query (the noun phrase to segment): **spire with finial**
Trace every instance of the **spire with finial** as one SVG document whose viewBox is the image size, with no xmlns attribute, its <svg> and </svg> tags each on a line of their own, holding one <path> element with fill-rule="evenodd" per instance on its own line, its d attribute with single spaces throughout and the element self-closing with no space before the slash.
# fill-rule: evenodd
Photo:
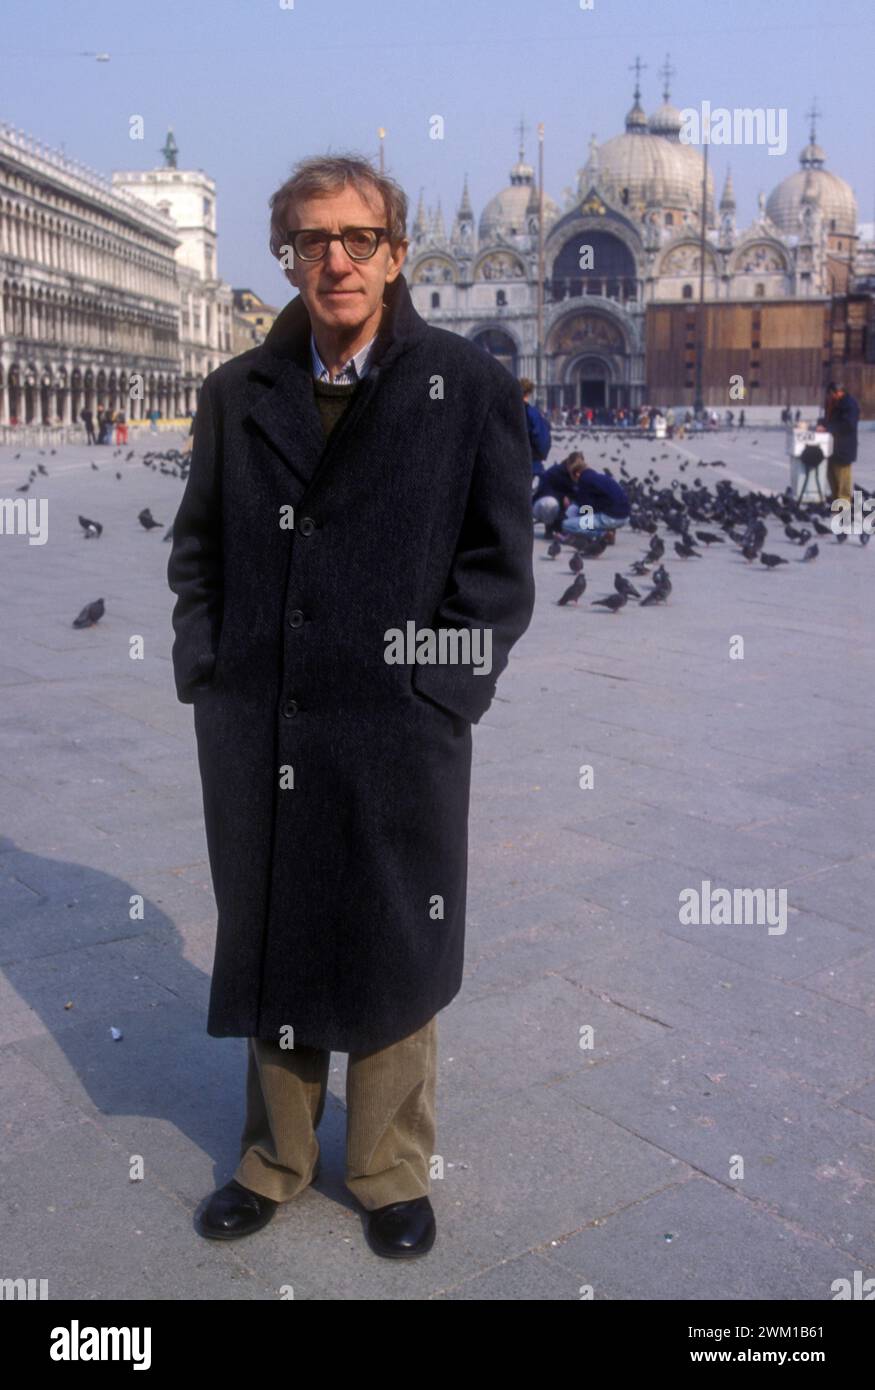
<svg viewBox="0 0 875 1390">
<path fill-rule="evenodd" d="M 528 185 L 533 182 L 534 168 L 525 161 L 525 133 L 527 128 L 522 117 L 517 128 L 519 137 L 518 162 L 510 169 L 510 181 L 512 186 Z"/>
<path fill-rule="evenodd" d="M 733 248 L 736 238 L 736 203 L 730 166 L 727 171 L 719 204 L 719 244 L 724 251 L 729 251 Z"/>
<path fill-rule="evenodd" d="M 412 229 L 413 236 L 415 240 L 419 240 L 424 236 L 427 229 L 427 223 L 426 212 L 423 197 L 424 189 L 420 187 L 418 203 Z"/>
<path fill-rule="evenodd" d="M 817 107 L 814 97 L 810 110 L 805 113 L 810 121 L 809 143 L 800 154 L 800 166 L 805 169 L 822 168 L 825 162 L 825 153 L 816 141 L 816 123 L 817 117 L 823 114 Z"/>
<path fill-rule="evenodd" d="M 164 145 L 159 152 L 164 155 L 165 163 L 164 167 L 173 169 L 177 168 L 178 147 L 173 134 L 172 128 L 169 128 Z"/>
<path fill-rule="evenodd" d="M 664 85 L 662 94 L 664 103 L 668 104 L 670 100 L 670 78 L 676 75 L 676 70 L 671 66 L 670 59 L 670 55 L 667 53 L 664 63 L 658 71 L 659 75 L 663 77 Z"/>
<path fill-rule="evenodd" d="M 670 102 L 670 80 L 676 71 L 670 61 L 670 55 L 666 54 L 664 64 L 657 70 L 663 79 L 662 104 L 649 118 L 649 132 L 658 135 L 673 144 L 680 144 L 680 133 L 683 126 L 683 118 L 680 111 Z"/>
<path fill-rule="evenodd" d="M 470 250 L 472 245 L 475 219 L 470 199 L 468 185 L 468 176 L 466 172 L 464 177 L 462 197 L 456 215 L 453 228 L 452 239 L 453 245 Z"/>
<path fill-rule="evenodd" d="M 523 116 L 521 115 L 518 128 L 519 138 L 519 150 L 518 159 L 521 164 L 525 162 L 525 136 L 527 129 Z"/>
<path fill-rule="evenodd" d="M 439 197 L 433 219 L 431 231 L 433 239 L 437 242 L 442 243 L 446 241 L 446 235 L 441 205 L 441 201 Z"/>
<path fill-rule="evenodd" d="M 736 207 L 736 202 L 731 172 L 731 167 L 728 167 L 719 206 L 721 212 L 735 211 Z"/>
<path fill-rule="evenodd" d="M 635 63 L 630 66 L 630 70 L 635 70 L 636 78 L 634 93 L 634 103 L 626 117 L 625 125 L 627 132 L 640 132 L 647 133 L 647 118 L 640 104 L 640 73 L 647 65 L 641 63 L 640 57 L 636 57 Z"/>
</svg>

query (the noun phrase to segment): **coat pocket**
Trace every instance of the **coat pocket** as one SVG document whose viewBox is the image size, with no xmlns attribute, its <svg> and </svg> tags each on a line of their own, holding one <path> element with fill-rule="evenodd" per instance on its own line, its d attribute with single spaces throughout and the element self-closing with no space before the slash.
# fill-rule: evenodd
<svg viewBox="0 0 875 1390">
<path fill-rule="evenodd" d="M 449 724 L 454 734 L 462 735 L 469 726 L 469 722 L 442 703 L 420 692 L 414 682 L 414 674 L 417 668 L 413 666 L 411 670 L 409 693 L 416 705 L 440 719 Z"/>
</svg>

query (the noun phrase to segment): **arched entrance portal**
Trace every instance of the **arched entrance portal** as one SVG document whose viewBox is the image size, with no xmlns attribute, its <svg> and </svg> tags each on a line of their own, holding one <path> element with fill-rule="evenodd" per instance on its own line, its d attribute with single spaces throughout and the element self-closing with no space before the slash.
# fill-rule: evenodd
<svg viewBox="0 0 875 1390">
<path fill-rule="evenodd" d="M 590 407 L 594 409 L 610 405 L 611 401 L 610 385 L 612 380 L 610 365 L 600 357 L 586 356 L 572 363 L 568 373 L 567 384 L 571 385 L 572 391 L 568 393 L 572 398 L 570 402 L 583 408 Z"/>
<path fill-rule="evenodd" d="M 630 405 L 630 347 L 623 324 L 603 310 L 580 309 L 563 316 L 549 330 L 546 343 L 551 381 L 549 403 L 569 407 L 616 409 Z"/>
</svg>

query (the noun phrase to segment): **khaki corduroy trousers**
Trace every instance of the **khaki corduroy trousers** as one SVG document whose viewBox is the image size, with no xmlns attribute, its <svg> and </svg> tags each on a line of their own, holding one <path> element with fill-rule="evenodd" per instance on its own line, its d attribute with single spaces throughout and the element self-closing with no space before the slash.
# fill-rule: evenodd
<svg viewBox="0 0 875 1390">
<path fill-rule="evenodd" d="M 369 1054 L 349 1053 L 346 1084 L 347 1123 L 345 1184 L 366 1210 L 430 1194 L 429 1165 L 435 1150 L 435 1111 L 437 1023 L 436 1014 L 422 1029 L 383 1049 Z M 285 1049 L 272 1040 L 249 1037 L 246 1091 L 246 1117 L 241 1142 L 241 1158 L 234 1176 L 239 1183 L 275 1201 L 288 1202 L 311 1183 L 319 1154 L 316 1132 L 325 1106 L 330 1057 L 328 1050 L 305 1047 Z"/>
</svg>

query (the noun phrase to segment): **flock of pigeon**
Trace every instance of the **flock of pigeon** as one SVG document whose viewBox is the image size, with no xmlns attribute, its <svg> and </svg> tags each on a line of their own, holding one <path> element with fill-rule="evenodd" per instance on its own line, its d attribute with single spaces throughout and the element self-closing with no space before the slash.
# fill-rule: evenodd
<svg viewBox="0 0 875 1390">
<path fill-rule="evenodd" d="M 631 509 L 629 529 L 650 537 L 644 556 L 632 563 L 629 573 L 638 580 L 649 575 L 653 585 L 645 595 L 619 571 L 614 575 L 614 593 L 592 600 L 591 605 L 617 613 L 633 598 L 642 606 L 665 604 L 672 590 L 672 581 L 663 561 L 669 540 L 681 562 L 700 558 L 713 546 L 733 544 L 748 563 L 758 562 L 771 571 L 789 563 L 788 559 L 765 549 L 770 523 L 782 526 L 785 539 L 804 552 L 799 558 L 800 563 L 812 563 L 819 555 L 819 543 L 811 537 L 832 537 L 838 545 L 847 542 L 847 533 L 834 533 L 827 520 L 831 513 L 827 503 L 800 502 L 788 494 L 742 492 L 728 479 L 720 479 L 713 490 L 697 477 L 691 485 L 678 477 L 664 487 L 655 469 L 649 468 L 643 479 L 629 474 L 622 452 L 609 454 L 606 447 L 597 457 L 620 465 L 618 475 L 628 495 Z M 568 568 L 575 577 L 556 602 L 561 606 L 578 603 L 588 586 L 583 561 L 603 556 L 609 543 L 606 537 L 564 532 L 564 539 L 552 538 L 543 559 L 554 562 L 566 545 L 573 549 Z M 698 460 L 697 468 L 726 468 L 725 460 Z M 632 447 L 627 440 L 607 441 L 594 434 L 589 436 L 593 443 L 616 442 L 620 450 Z M 681 454 L 679 472 L 686 472 L 692 460 Z M 651 465 L 670 457 L 668 452 L 651 456 Z M 608 464 L 599 464 L 599 470 L 617 476 Z M 869 533 L 859 535 L 861 545 L 869 543 Z M 864 488 L 859 489 L 864 499 L 872 495 Z M 555 433 L 558 444 L 564 442 L 559 431 Z"/>
<path fill-rule="evenodd" d="M 188 473 L 190 455 L 175 448 L 163 451 L 148 451 L 142 459 L 143 465 L 168 476 L 178 477 L 184 481 Z M 72 623 L 73 628 L 87 628 L 95 625 L 105 614 L 105 603 L 102 597 L 86 603 Z M 101 522 L 79 515 L 78 522 L 86 540 L 100 539 L 104 528 Z M 165 524 L 154 518 L 149 507 L 145 507 L 138 514 L 137 521 L 146 532 L 161 528 Z M 42 462 L 30 471 L 27 482 L 14 489 L 20 493 L 26 493 L 38 476 L 49 476 L 49 470 Z M 166 530 L 163 539 L 169 542 L 172 538 L 172 523 Z M 135 455 L 135 450 L 130 450 L 122 461 L 128 463 Z M 91 460 L 91 470 L 100 472 L 98 464 Z M 115 475 L 116 480 L 122 480 L 123 473 L 116 468 Z M 113 458 L 117 459 L 123 450 L 119 448 L 114 451 Z M 20 453 L 16 453 L 13 460 L 20 459 Z M 51 448 L 50 457 L 58 452 Z M 46 450 L 39 450 L 42 456 L 46 455 Z"/>
<path fill-rule="evenodd" d="M 825 503 L 801 503 L 787 494 L 740 492 L 730 480 L 719 480 L 713 490 L 697 477 L 692 485 L 679 478 L 662 487 L 656 470 L 650 467 L 642 479 L 629 473 L 622 452 L 608 454 L 607 446 L 597 457 L 610 460 L 599 469 L 616 476 L 608 464 L 619 464 L 618 474 L 631 503 L 629 529 L 650 537 L 644 555 L 632 563 L 629 571 L 637 580 L 649 575 L 653 585 L 643 597 L 632 581 L 617 571 L 614 577 L 614 592 L 592 601 L 592 605 L 617 613 L 633 598 L 643 607 L 666 603 L 672 590 L 672 581 L 663 561 L 670 535 L 676 555 L 683 561 L 699 558 L 712 546 L 733 543 L 749 564 L 757 561 L 769 570 L 790 563 L 785 557 L 765 550 L 769 522 L 782 525 L 784 537 L 803 552 L 799 562 L 812 563 L 819 555 L 819 542 L 811 538 L 832 536 L 838 545 L 847 541 L 847 533 L 834 534 L 826 519 L 831 514 Z M 577 604 L 588 586 L 583 561 L 600 557 L 609 546 L 606 537 L 567 534 L 564 541 L 552 538 L 543 559 L 555 561 L 566 544 L 573 550 L 568 569 L 575 577 L 557 601 L 559 605 Z M 186 480 L 191 454 L 175 449 L 147 452 L 142 459 L 144 467 Z M 103 597 L 85 604 L 71 626 L 85 629 L 97 623 L 106 611 Z M 100 540 L 103 523 L 79 514 L 84 540 Z M 146 506 L 136 518 L 146 532 L 163 527 Z M 16 492 L 27 492 L 37 476 L 49 476 L 48 467 L 39 462 Z M 590 443 L 615 443 L 620 450 L 632 448 L 628 440 L 609 440 L 587 430 Z M 726 468 L 724 460 L 698 460 L 697 468 Z M 692 460 L 681 454 L 680 473 L 686 472 Z M 651 456 L 651 465 L 670 457 L 668 452 Z M 554 431 L 555 442 L 563 444 L 565 431 Z M 172 539 L 172 524 L 165 529 L 164 542 Z M 858 539 L 865 546 L 871 537 L 865 532 Z M 123 462 L 129 462 L 136 454 L 130 449 Z M 864 499 L 872 494 L 861 488 Z M 93 460 L 90 469 L 100 471 Z M 117 481 L 124 475 L 116 469 Z M 116 449 L 113 459 L 123 452 Z"/>
</svg>

